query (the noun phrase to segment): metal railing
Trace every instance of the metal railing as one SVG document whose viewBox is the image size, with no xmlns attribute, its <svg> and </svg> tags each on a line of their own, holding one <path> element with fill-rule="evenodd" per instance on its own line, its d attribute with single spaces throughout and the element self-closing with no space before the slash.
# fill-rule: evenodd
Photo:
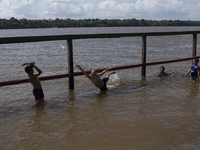
<svg viewBox="0 0 200 150">
<path fill-rule="evenodd" d="M 74 76 L 84 75 L 83 74 L 82 72 L 78 72 L 74 73 L 73 62 L 73 40 L 79 39 L 110 38 L 131 37 L 135 37 L 137 36 L 142 37 L 142 63 L 133 65 L 115 67 L 114 66 L 112 70 L 118 70 L 131 68 L 142 67 L 141 74 L 141 76 L 145 77 L 146 75 L 146 66 L 162 64 L 188 60 L 196 58 L 200 58 L 200 56 L 196 56 L 197 44 L 197 36 L 200 32 L 200 31 L 181 31 L 177 32 L 156 32 L 136 33 L 120 33 L 100 34 L 84 34 L 66 35 L 62 35 L 42 36 L 34 36 L 14 37 L 8 37 L 0 38 L 0 44 L 18 43 L 35 42 L 46 41 L 63 40 L 67 40 L 68 61 L 68 72 L 67 74 L 57 75 L 51 76 L 39 77 L 40 80 L 49 80 L 69 77 L 69 89 L 73 90 L 74 88 Z M 147 36 L 160 36 L 181 35 L 186 35 L 188 34 L 192 34 L 193 36 L 193 44 L 192 57 L 185 58 L 172 60 L 162 61 L 156 62 L 146 63 L 146 42 Z M 29 82 L 28 79 L 24 79 L 20 80 L 14 80 L 10 81 L 0 82 L 0 86 L 14 85 L 15 84 L 25 83 Z M 100 69 L 96 71 L 99 72 L 103 70 L 104 69 Z M 88 72 L 89 74 L 89 71 L 85 71 Z"/>
</svg>

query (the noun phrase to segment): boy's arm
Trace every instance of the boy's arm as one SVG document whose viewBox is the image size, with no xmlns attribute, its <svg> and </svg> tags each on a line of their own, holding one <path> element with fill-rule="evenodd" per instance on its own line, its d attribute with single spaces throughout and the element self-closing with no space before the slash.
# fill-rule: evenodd
<svg viewBox="0 0 200 150">
<path fill-rule="evenodd" d="M 29 65 L 35 62 L 26 62 L 28 63 L 23 63 L 21 66 Z"/>
<path fill-rule="evenodd" d="M 198 68 L 197 73 L 197 81 L 199 81 L 199 76 L 200 72 Z"/>
<path fill-rule="evenodd" d="M 191 68 L 185 75 L 186 78 L 187 76 L 191 71 Z"/>
<path fill-rule="evenodd" d="M 113 68 L 111 67 L 108 68 L 99 73 L 99 76 L 103 75 L 104 73 Z"/>
<path fill-rule="evenodd" d="M 173 73 L 170 77 L 177 77 L 177 75 Z"/>
<path fill-rule="evenodd" d="M 86 78 L 87 76 L 90 80 L 91 78 L 91 76 L 82 69 L 80 65 L 76 65 L 76 67 L 80 69 L 85 76 L 86 74 Z"/>
<path fill-rule="evenodd" d="M 38 72 L 38 76 L 43 73 L 42 72 L 38 67 L 36 67 L 33 63 L 33 68 L 35 68 Z"/>
<path fill-rule="evenodd" d="M 36 66 L 35 65 L 33 62 L 29 64 L 31 65 L 31 66 L 36 69 L 38 73 L 37 73 L 30 77 L 30 79 L 33 78 L 35 78 L 42 74 L 42 71 Z"/>
</svg>

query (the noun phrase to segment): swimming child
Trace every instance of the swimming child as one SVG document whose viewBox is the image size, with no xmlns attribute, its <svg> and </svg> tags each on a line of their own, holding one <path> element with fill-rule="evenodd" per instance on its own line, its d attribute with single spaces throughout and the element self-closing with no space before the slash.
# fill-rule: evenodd
<svg viewBox="0 0 200 150">
<path fill-rule="evenodd" d="M 169 75 L 165 72 L 165 68 L 166 67 L 162 66 L 158 69 L 160 69 L 160 74 L 157 76 L 161 77 L 163 76 L 167 76 Z M 177 75 L 173 73 L 170 77 L 175 78 L 173 77 L 177 77 Z"/>
<path fill-rule="evenodd" d="M 194 59 L 193 60 L 193 65 L 192 65 L 190 70 L 185 74 L 185 77 L 187 77 L 187 76 L 191 71 L 191 76 L 193 81 L 199 81 L 199 68 L 198 64 L 199 60 L 200 59 L 196 58 Z"/>
<path fill-rule="evenodd" d="M 76 65 L 76 67 L 80 69 L 86 77 L 90 79 L 93 84 L 102 91 L 107 90 L 106 84 L 109 79 L 109 77 L 111 74 L 115 74 L 115 71 L 113 71 L 107 74 L 105 78 L 102 79 L 99 77 L 109 70 L 113 68 L 111 67 L 109 68 L 104 70 L 101 72 L 97 74 L 96 70 L 92 69 L 90 72 L 91 75 L 90 75 L 83 70 L 80 65 Z"/>
<path fill-rule="evenodd" d="M 160 69 L 160 72 L 158 76 L 167 76 L 169 75 L 165 72 L 165 68 L 166 67 L 162 66 L 158 69 Z"/>
<path fill-rule="evenodd" d="M 30 82 L 33 86 L 33 94 L 35 97 L 35 101 L 36 103 L 34 107 L 39 106 L 37 105 L 43 104 L 44 100 L 44 96 L 42 87 L 40 82 L 38 78 L 37 77 L 43 72 L 37 67 L 36 67 L 34 62 L 31 62 L 27 63 L 23 63 L 22 66 L 28 65 L 25 67 L 25 71 L 28 75 L 29 80 Z M 34 67 L 38 72 L 39 73 L 34 74 Z"/>
</svg>

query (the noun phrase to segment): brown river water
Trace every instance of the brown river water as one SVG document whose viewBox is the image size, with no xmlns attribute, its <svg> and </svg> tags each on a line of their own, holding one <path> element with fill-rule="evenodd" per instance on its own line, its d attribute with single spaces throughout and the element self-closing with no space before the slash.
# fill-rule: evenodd
<svg viewBox="0 0 200 150">
<path fill-rule="evenodd" d="M 148 66 L 146 78 L 141 78 L 141 68 L 118 70 L 115 75 L 111 75 L 108 84 L 109 91 L 101 92 L 84 76 L 79 76 L 75 77 L 75 88 L 72 92 L 68 90 L 68 78 L 45 81 L 41 81 L 43 88 L 46 102 L 43 106 L 36 108 L 32 108 L 35 102 L 32 93 L 32 87 L 30 83 L 0 87 L 0 149 L 4 150 L 30 150 L 28 149 L 36 150 L 40 149 L 75 150 L 79 149 L 88 150 L 120 149 L 141 150 L 176 150 L 195 150 L 200 149 L 200 90 L 199 83 L 192 82 L 191 77 L 185 78 L 184 75 L 190 68 L 191 64 L 191 60 L 188 61 L 165 64 L 164 65 L 168 74 L 174 73 L 178 76 L 174 78 L 168 77 L 157 77 L 160 65 Z M 28 61 L 34 61 L 43 72 L 42 76 L 46 76 L 67 73 L 67 50 L 66 41 L 55 41 L 28 43 L 4 44 L 0 44 L 0 82 L 11 80 L 25 79 L 27 76 L 21 64 Z M 75 66 L 77 63 L 86 70 L 128 65 L 141 63 L 142 37 L 123 37 L 125 38 L 101 39 L 85 39 L 73 40 L 74 60 L 74 72 L 80 71 Z M 118 33 L 184 31 L 195 31 L 200 30 L 200 27 L 113 27 L 111 28 L 65 28 L 0 30 L 0 37 L 51 35 L 72 34 Z M 177 35 L 171 36 L 147 37 L 147 62 L 161 61 L 188 57 L 192 57 L 192 35 Z M 197 41 L 197 55 L 200 55 L 200 37 L 198 34 Z"/>
</svg>

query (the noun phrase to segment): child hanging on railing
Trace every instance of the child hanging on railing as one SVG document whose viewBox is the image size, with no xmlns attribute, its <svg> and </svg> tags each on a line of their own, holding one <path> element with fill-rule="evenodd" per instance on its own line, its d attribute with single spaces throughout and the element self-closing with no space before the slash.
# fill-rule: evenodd
<svg viewBox="0 0 200 150">
<path fill-rule="evenodd" d="M 42 87 L 40 82 L 38 78 L 37 77 L 43 72 L 37 67 L 36 67 L 34 62 L 31 62 L 27 63 L 23 63 L 22 66 L 27 65 L 25 68 L 25 72 L 29 75 L 28 76 L 30 82 L 33 86 L 33 94 L 35 97 L 35 101 L 36 103 L 34 107 L 39 106 L 37 105 L 43 104 L 44 100 L 44 96 Z M 34 67 L 38 72 L 39 73 L 34 74 Z"/>
<path fill-rule="evenodd" d="M 199 68 L 198 64 L 199 60 L 200 59 L 196 58 L 194 59 L 193 60 L 193 65 L 192 65 L 190 70 L 185 74 L 185 77 L 187 77 L 187 76 L 191 71 L 191 74 L 192 80 L 196 82 L 197 81 L 199 81 Z"/>
<path fill-rule="evenodd" d="M 115 72 L 113 71 L 107 74 L 105 78 L 101 80 L 100 76 L 102 75 L 109 70 L 113 68 L 111 67 L 109 68 L 104 70 L 100 73 L 97 74 L 96 70 L 92 69 L 90 73 L 92 75 L 90 75 L 83 70 L 80 65 L 76 65 L 76 67 L 80 69 L 86 77 L 90 79 L 93 84 L 102 91 L 105 90 L 107 90 L 106 84 L 109 79 L 109 77 L 111 74 L 115 74 Z"/>
</svg>

